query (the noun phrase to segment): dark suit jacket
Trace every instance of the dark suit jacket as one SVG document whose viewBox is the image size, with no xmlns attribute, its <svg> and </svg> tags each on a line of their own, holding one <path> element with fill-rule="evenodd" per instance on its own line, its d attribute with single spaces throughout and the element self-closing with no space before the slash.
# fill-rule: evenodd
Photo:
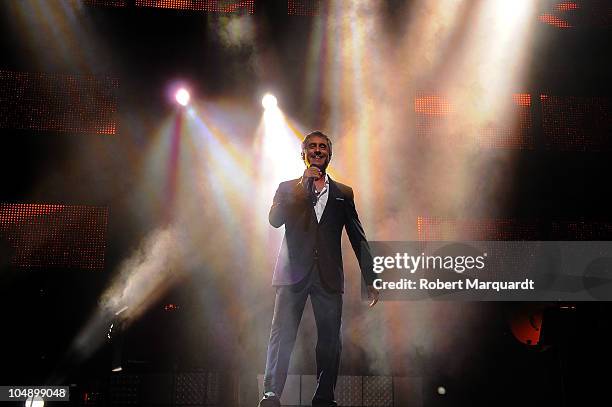
<svg viewBox="0 0 612 407">
<path fill-rule="evenodd" d="M 281 183 L 277 189 L 269 215 L 270 224 L 277 228 L 285 224 L 285 234 L 275 267 L 272 285 L 277 286 L 296 284 L 308 275 L 314 264 L 318 263 L 322 282 L 332 291 L 344 292 L 344 279 L 341 248 L 341 238 L 342 230 L 345 226 L 350 241 L 358 260 L 363 278 L 368 285 L 372 284 L 374 277 L 371 252 L 355 208 L 353 190 L 347 186 L 329 179 L 329 197 L 319 224 L 313 206 L 299 178 Z"/>
</svg>

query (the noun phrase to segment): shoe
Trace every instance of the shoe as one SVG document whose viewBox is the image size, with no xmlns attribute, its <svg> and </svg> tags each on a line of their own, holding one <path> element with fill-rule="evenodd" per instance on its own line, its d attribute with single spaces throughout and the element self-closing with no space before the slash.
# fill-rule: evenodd
<svg viewBox="0 0 612 407">
<path fill-rule="evenodd" d="M 323 401 L 313 400 L 312 405 L 314 407 L 337 407 L 337 403 L 334 401 Z"/>
<path fill-rule="evenodd" d="M 315 407 L 336 407 L 337 405 L 338 404 L 334 401 L 326 401 L 318 399 L 314 399 L 312 402 L 312 406 Z"/>
<path fill-rule="evenodd" d="M 279 407 L 281 406 L 279 398 L 277 397 L 275 393 L 271 392 L 267 392 L 261 400 L 258 405 L 258 407 Z"/>
</svg>

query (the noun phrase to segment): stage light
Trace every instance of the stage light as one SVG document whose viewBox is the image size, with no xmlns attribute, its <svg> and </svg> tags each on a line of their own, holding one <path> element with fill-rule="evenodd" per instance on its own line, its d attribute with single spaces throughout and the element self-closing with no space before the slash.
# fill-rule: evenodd
<svg viewBox="0 0 612 407">
<path fill-rule="evenodd" d="M 439 386 L 437 389 L 437 393 L 440 395 L 445 395 L 446 393 L 446 388 L 442 386 Z"/>
<path fill-rule="evenodd" d="M 25 407 L 44 407 L 44 400 L 38 397 L 34 397 L 34 398 L 27 399 L 25 402 Z"/>
<path fill-rule="evenodd" d="M 117 316 L 123 312 L 128 309 L 128 306 L 123 306 L 120 310 L 115 313 L 116 317 Z"/>
<path fill-rule="evenodd" d="M 276 97 L 271 94 L 267 94 L 266 93 L 262 99 L 262 105 L 264 109 L 269 110 L 273 109 L 277 107 L 277 101 Z"/>
<path fill-rule="evenodd" d="M 186 106 L 189 102 L 190 98 L 190 94 L 189 93 L 186 89 L 182 88 L 181 88 L 176 92 L 175 97 L 176 101 L 182 106 Z"/>
</svg>

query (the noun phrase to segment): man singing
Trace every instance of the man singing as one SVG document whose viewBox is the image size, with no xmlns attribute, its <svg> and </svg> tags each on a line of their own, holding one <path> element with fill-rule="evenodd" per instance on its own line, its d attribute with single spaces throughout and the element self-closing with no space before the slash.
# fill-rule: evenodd
<svg viewBox="0 0 612 407">
<path fill-rule="evenodd" d="M 273 284 L 276 288 L 276 296 L 264 377 L 264 398 L 259 402 L 259 407 L 278 407 L 287 376 L 289 363 L 306 300 L 310 296 L 317 328 L 316 360 L 317 370 L 317 386 L 312 402 L 312 406 L 336 406 L 334 391 L 338 374 L 341 350 L 341 319 L 344 283 L 341 247 L 341 235 L 344 226 L 358 260 L 363 278 L 366 283 L 371 308 L 378 301 L 379 293 L 373 286 L 372 258 L 365 234 L 355 208 L 353 192 L 350 187 L 334 181 L 327 175 L 326 170 L 332 156 L 332 143 L 326 135 L 319 131 L 307 134 L 302 143 L 302 158 L 307 167 L 301 178 L 281 183 L 277 189 L 269 215 L 269 222 L 276 228 L 285 225 L 285 233 L 273 276 Z"/>
</svg>

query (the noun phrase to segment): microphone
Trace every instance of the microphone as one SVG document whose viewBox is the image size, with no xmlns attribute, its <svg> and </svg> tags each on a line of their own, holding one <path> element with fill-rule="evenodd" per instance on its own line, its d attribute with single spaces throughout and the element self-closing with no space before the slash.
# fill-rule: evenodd
<svg viewBox="0 0 612 407">
<path fill-rule="evenodd" d="M 315 191 L 314 182 L 314 178 L 310 177 L 308 177 L 306 181 L 306 182 L 305 186 L 310 198 L 311 202 L 313 206 L 316 205 L 317 200 L 317 196 Z"/>
<path fill-rule="evenodd" d="M 315 190 L 314 182 L 314 178 L 310 177 L 308 177 L 306 181 L 306 188 L 311 198 L 312 204 L 314 206 L 315 206 L 318 200 L 317 194 Z M 315 166 L 315 167 L 320 169 L 319 166 L 313 164 L 309 164 L 309 168 L 311 166 Z M 319 156 L 321 155 L 316 155 Z"/>
</svg>

